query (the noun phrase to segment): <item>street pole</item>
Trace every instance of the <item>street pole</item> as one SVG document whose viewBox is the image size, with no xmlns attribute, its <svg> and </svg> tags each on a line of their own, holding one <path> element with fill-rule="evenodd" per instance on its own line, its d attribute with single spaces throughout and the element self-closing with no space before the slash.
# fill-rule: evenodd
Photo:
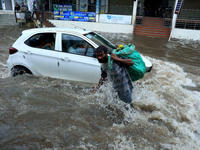
<svg viewBox="0 0 200 150">
<path fill-rule="evenodd" d="M 40 27 L 41 29 L 43 25 L 42 24 L 42 0 L 40 0 L 39 3 L 40 15 L 39 14 L 40 22 Z"/>
<path fill-rule="evenodd" d="M 96 22 L 99 22 L 99 16 L 100 12 L 99 14 L 100 7 L 99 9 L 100 5 L 100 0 L 96 0 Z"/>
<path fill-rule="evenodd" d="M 171 24 L 171 30 L 170 35 L 168 40 L 169 42 L 172 36 L 173 32 L 173 30 L 174 30 L 177 18 L 177 14 L 175 12 L 178 2 L 178 0 L 176 0 L 174 7 L 173 13 L 172 24 L 171 22 L 172 26 Z"/>
<path fill-rule="evenodd" d="M 135 22 L 137 13 L 138 1 L 139 0 L 134 0 L 133 3 L 133 9 L 132 18 L 132 22 L 133 26 L 135 26 Z"/>
</svg>

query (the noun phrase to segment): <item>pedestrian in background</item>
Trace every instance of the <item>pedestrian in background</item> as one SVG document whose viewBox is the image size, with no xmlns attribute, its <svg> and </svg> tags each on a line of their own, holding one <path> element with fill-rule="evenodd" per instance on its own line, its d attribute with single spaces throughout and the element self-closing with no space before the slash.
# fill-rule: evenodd
<svg viewBox="0 0 200 150">
<path fill-rule="evenodd" d="M 33 9 L 32 18 L 34 18 L 34 15 L 37 10 L 37 4 L 35 0 L 34 0 L 33 5 Z"/>
<path fill-rule="evenodd" d="M 20 10 L 20 6 L 16 1 L 15 6 L 14 12 L 15 14 L 16 21 L 17 23 L 17 18 L 16 13 Z"/>
<path fill-rule="evenodd" d="M 18 12 L 20 10 L 20 6 L 16 1 L 15 6 L 15 12 Z"/>
<path fill-rule="evenodd" d="M 28 6 L 23 3 L 25 2 L 22 2 L 21 7 L 21 11 L 24 12 L 28 11 Z"/>
</svg>

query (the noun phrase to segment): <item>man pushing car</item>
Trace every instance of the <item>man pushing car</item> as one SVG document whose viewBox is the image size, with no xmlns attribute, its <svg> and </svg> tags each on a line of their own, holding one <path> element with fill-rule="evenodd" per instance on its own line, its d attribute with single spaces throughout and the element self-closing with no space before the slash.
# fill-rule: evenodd
<svg viewBox="0 0 200 150">
<path fill-rule="evenodd" d="M 113 53 L 109 56 L 108 52 L 106 47 L 101 45 L 95 51 L 95 55 L 101 65 L 101 71 L 102 71 L 100 80 L 99 81 L 98 87 L 102 85 L 105 80 L 107 79 L 113 83 L 114 90 L 116 91 L 120 99 L 126 103 L 130 104 L 131 102 L 132 104 L 132 91 L 133 87 L 131 79 L 128 72 L 126 68 L 133 65 L 134 64 L 132 59 L 126 58 L 128 59 L 125 59 Z M 113 58 L 112 69 L 109 69 L 108 65 L 109 57 Z"/>
</svg>

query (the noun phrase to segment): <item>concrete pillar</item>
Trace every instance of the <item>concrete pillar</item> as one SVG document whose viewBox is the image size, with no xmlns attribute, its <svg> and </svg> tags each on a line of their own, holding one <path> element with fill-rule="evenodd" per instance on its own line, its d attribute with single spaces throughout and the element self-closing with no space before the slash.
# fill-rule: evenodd
<svg viewBox="0 0 200 150">
<path fill-rule="evenodd" d="M 15 10 L 15 1 L 13 0 L 11 2 L 12 6 L 12 10 Z"/>
<path fill-rule="evenodd" d="M 2 9 L 5 10 L 6 10 L 5 4 L 5 0 L 2 0 Z"/>
<path fill-rule="evenodd" d="M 96 22 L 99 22 L 99 16 L 100 4 L 100 0 L 96 0 Z"/>
<path fill-rule="evenodd" d="M 33 12 L 33 2 L 31 0 L 27 0 L 27 4 L 29 11 Z"/>
<path fill-rule="evenodd" d="M 168 41 L 170 41 L 171 37 L 173 33 L 173 29 L 174 30 L 177 18 L 177 14 L 175 14 L 176 7 L 178 2 L 178 0 L 176 0 L 174 7 L 173 14 L 172 22 L 171 31 Z"/>
<path fill-rule="evenodd" d="M 134 0 L 133 4 L 133 8 L 132 21 L 133 26 L 135 23 L 137 11 L 137 8 L 138 0 Z"/>
<path fill-rule="evenodd" d="M 76 11 L 79 11 L 80 6 L 79 8 L 80 0 L 76 0 Z"/>
<path fill-rule="evenodd" d="M 49 0 L 49 11 L 53 11 L 52 8 L 53 4 L 52 6 L 52 0 Z"/>
<path fill-rule="evenodd" d="M 108 0 L 106 0 L 106 5 L 105 14 L 109 13 L 108 12 Z"/>
</svg>

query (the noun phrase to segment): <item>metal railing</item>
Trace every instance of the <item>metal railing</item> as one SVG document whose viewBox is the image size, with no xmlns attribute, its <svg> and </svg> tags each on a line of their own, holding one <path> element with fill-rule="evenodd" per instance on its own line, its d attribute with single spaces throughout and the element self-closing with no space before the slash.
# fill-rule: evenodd
<svg viewBox="0 0 200 150">
<path fill-rule="evenodd" d="M 137 16 L 136 19 L 136 25 L 142 25 L 143 23 L 143 16 Z"/>
<path fill-rule="evenodd" d="M 177 19 L 176 24 L 176 28 L 188 29 L 199 30 L 200 30 L 200 20 L 196 20 L 186 19 Z"/>
<path fill-rule="evenodd" d="M 181 13 L 179 14 L 176 22 L 176 26 L 175 26 L 176 28 L 191 29 L 196 30 L 200 30 L 200 10 L 198 9 L 182 9 Z"/>
<path fill-rule="evenodd" d="M 164 22 L 163 26 L 169 28 L 171 27 L 172 22 L 172 18 L 164 18 Z"/>
<path fill-rule="evenodd" d="M 170 26 L 171 28 L 172 18 L 163 18 L 163 27 L 170 28 Z M 143 25 L 143 21 L 144 17 L 142 16 L 137 16 L 136 19 L 136 25 Z"/>
<path fill-rule="evenodd" d="M 169 27 L 171 27 L 172 19 L 172 8 L 170 7 L 166 7 L 168 8 L 164 8 L 160 11 L 159 16 L 157 12 L 154 13 L 156 14 L 151 14 L 153 15 L 149 17 L 158 17 L 163 18 L 163 27 L 171 28 Z M 143 23 L 143 19 L 145 15 L 147 15 L 145 12 L 145 8 L 137 10 L 138 11 L 137 14 L 136 21 L 136 25 L 142 25 Z"/>
<path fill-rule="evenodd" d="M 182 9 L 179 15 L 178 14 L 178 19 L 187 19 L 196 20 L 200 20 L 200 10 L 198 9 Z"/>
</svg>

